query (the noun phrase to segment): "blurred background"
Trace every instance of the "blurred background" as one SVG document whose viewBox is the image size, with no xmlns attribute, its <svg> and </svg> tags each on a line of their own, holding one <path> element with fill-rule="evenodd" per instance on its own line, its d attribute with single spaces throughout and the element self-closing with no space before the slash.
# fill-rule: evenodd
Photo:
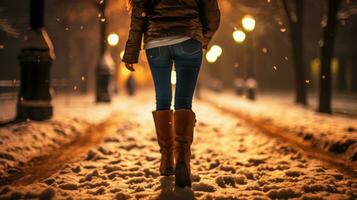
<svg viewBox="0 0 357 200">
<path fill-rule="evenodd" d="M 218 0 L 222 15 L 220 28 L 211 43 L 215 47 L 206 52 L 199 82 L 199 86 L 211 88 L 217 91 L 239 88 L 243 80 L 252 76 L 254 80 L 253 85 L 262 93 L 277 93 L 292 96 L 295 89 L 293 51 L 293 45 L 291 31 L 286 13 L 292 13 L 289 19 L 296 22 L 297 16 L 297 7 L 293 5 L 286 7 L 278 0 Z M 52 94 L 87 94 L 95 91 L 95 71 L 100 55 L 100 23 L 107 23 L 106 40 L 115 67 L 113 92 L 124 93 L 131 73 L 124 66 L 121 60 L 128 35 L 130 16 L 127 11 L 123 0 L 107 0 L 107 4 L 104 18 L 95 5 L 98 2 L 90 0 L 45 0 L 45 26 L 53 44 L 56 56 L 51 68 Z M 29 1 L 17 0 L 0 0 L 0 91 L 2 99 L 11 99 L 16 102 L 20 75 L 20 67 L 18 56 L 29 27 Z M 357 2 L 352 0 L 342 1 L 337 17 L 335 45 L 331 68 L 333 98 L 355 99 L 357 91 L 357 25 Z M 303 42 L 303 61 L 304 82 L 310 98 L 316 97 L 320 81 L 320 60 L 323 43 L 323 27 L 326 26 L 328 4 L 328 0 L 316 0 L 312 1 L 304 1 L 303 8 L 302 38 Z M 144 50 L 140 56 L 140 61 L 132 78 L 138 89 L 152 88 L 153 85 Z M 1 103 L 0 112 L 3 112 L 5 104 Z M 246 28 L 243 19 L 248 19 Z M 284 8 L 291 8 L 288 12 Z"/>
</svg>

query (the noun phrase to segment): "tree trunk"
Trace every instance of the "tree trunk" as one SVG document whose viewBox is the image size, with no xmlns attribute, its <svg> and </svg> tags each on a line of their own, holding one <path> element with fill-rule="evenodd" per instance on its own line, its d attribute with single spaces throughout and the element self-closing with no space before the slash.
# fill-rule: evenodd
<svg viewBox="0 0 357 200">
<path fill-rule="evenodd" d="M 327 24 L 324 30 L 324 43 L 321 49 L 321 63 L 320 90 L 319 103 L 319 107 L 318 111 L 324 113 L 331 113 L 331 93 L 332 87 L 331 62 L 333 55 L 334 47 L 334 43 L 336 30 L 337 20 L 336 16 L 338 11 L 339 5 L 341 1 L 339 0 L 329 0 L 328 9 L 328 17 Z"/>
<path fill-rule="evenodd" d="M 303 49 L 303 16 L 304 0 L 295 0 L 296 10 L 296 19 L 293 19 L 289 9 L 287 0 L 282 0 L 284 7 L 288 19 L 290 31 L 291 44 L 292 44 L 293 63 L 295 79 L 295 102 L 298 104 L 307 105 L 307 93 L 305 81 L 306 77 L 304 64 Z"/>
</svg>

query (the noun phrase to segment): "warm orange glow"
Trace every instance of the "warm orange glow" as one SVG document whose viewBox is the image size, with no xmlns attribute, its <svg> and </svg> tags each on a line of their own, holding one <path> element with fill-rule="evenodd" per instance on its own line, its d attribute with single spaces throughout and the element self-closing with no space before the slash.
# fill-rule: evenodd
<svg viewBox="0 0 357 200">
<path fill-rule="evenodd" d="M 206 59 L 209 63 L 213 63 L 217 61 L 218 58 L 216 54 L 215 55 L 212 51 L 208 51 L 206 54 Z"/>
<path fill-rule="evenodd" d="M 217 61 L 217 59 L 221 56 L 223 51 L 221 47 L 218 45 L 213 45 L 208 51 L 206 54 L 206 59 L 209 63 L 213 63 Z"/>
<path fill-rule="evenodd" d="M 246 37 L 246 35 L 243 31 L 239 30 L 237 30 L 233 32 L 233 38 L 237 43 L 241 43 L 245 41 Z"/>
<path fill-rule="evenodd" d="M 130 71 L 126 69 L 125 64 L 126 63 L 121 63 L 120 66 L 120 75 L 121 77 L 125 77 L 129 76 L 130 72 Z"/>
<path fill-rule="evenodd" d="M 135 71 L 136 72 L 132 72 L 127 69 L 126 70 L 125 63 L 123 62 L 121 62 L 119 66 L 118 75 L 118 83 L 119 87 L 124 88 L 126 87 L 126 82 L 131 74 L 135 80 L 138 87 L 144 87 L 151 86 L 152 82 L 151 75 L 149 68 L 144 65 L 136 64 L 134 65 Z"/>
<path fill-rule="evenodd" d="M 145 63 L 147 63 L 147 59 L 146 55 L 142 53 L 141 55 L 140 53 L 140 60 Z"/>
<path fill-rule="evenodd" d="M 124 55 L 124 51 L 123 49 L 120 53 L 120 59 L 122 60 Z"/>
<path fill-rule="evenodd" d="M 222 48 L 218 45 L 214 45 L 212 46 L 210 51 L 212 51 L 217 57 L 221 56 L 222 52 L 223 52 Z"/>
<path fill-rule="evenodd" d="M 253 31 L 255 28 L 256 22 L 253 16 L 249 15 L 245 15 L 243 19 L 242 18 L 242 22 L 243 28 L 247 31 Z"/>
<path fill-rule="evenodd" d="M 119 34 L 113 33 L 112 33 L 107 37 L 107 41 L 110 46 L 114 46 L 118 45 L 120 39 L 118 35 Z"/>
</svg>

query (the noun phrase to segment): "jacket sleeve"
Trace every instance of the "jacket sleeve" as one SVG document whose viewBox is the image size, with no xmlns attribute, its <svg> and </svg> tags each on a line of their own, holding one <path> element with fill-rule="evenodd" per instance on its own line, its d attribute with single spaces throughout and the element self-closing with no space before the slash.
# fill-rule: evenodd
<svg viewBox="0 0 357 200">
<path fill-rule="evenodd" d="M 131 21 L 128 40 L 127 41 L 123 58 L 123 62 L 128 63 L 138 63 L 138 59 L 141 48 L 142 38 L 143 33 L 146 26 L 147 17 L 146 8 L 146 0 L 134 0 L 133 2 L 133 6 L 131 14 Z"/>
<path fill-rule="evenodd" d="M 207 49 L 208 45 L 216 31 L 217 31 L 220 24 L 220 18 L 221 16 L 217 0 L 201 0 L 201 20 L 203 27 L 203 31 L 204 41 L 203 48 Z"/>
</svg>

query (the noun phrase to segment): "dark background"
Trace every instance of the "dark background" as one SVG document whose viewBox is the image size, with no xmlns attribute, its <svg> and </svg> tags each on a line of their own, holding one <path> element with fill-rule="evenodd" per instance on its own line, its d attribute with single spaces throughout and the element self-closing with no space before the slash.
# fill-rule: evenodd
<svg viewBox="0 0 357 200">
<path fill-rule="evenodd" d="M 224 87 L 233 87 L 234 79 L 238 76 L 243 76 L 243 58 L 254 57 L 253 61 L 260 90 L 293 90 L 293 83 L 291 48 L 288 31 L 282 32 L 282 26 L 277 23 L 278 19 L 284 20 L 279 10 L 274 7 L 274 0 L 270 4 L 265 1 L 219 0 L 222 13 L 222 19 L 221 26 L 212 43 L 221 45 L 223 53 L 216 63 L 212 64 L 204 63 L 205 76 L 201 84 L 211 84 L 213 78 L 222 82 Z M 60 85 L 77 85 L 82 92 L 92 91 L 94 87 L 94 74 L 99 52 L 99 23 L 98 12 L 90 0 L 46 0 L 46 9 L 45 24 L 54 45 L 56 54 L 56 59 L 52 66 L 52 80 L 58 87 L 57 91 L 61 91 Z M 19 65 L 17 57 L 21 49 L 21 45 L 29 26 L 28 0 L 0 0 L 0 80 L 8 80 L 19 79 Z M 333 88 L 335 92 L 348 93 L 357 92 L 357 53 L 356 49 L 357 21 L 357 15 L 352 15 L 345 19 L 339 20 L 336 44 L 335 55 L 338 66 L 333 68 Z M 322 37 L 321 23 L 326 10 L 324 0 L 316 0 L 312 1 L 305 1 L 304 39 L 305 67 L 308 74 L 308 88 L 313 92 L 318 86 L 319 69 L 310 65 L 320 57 L 320 49 L 319 42 Z M 118 65 L 120 61 L 119 53 L 124 47 L 127 36 L 129 21 L 129 16 L 122 2 L 118 0 L 111 0 L 107 12 L 108 32 L 117 32 L 120 36 L 120 45 L 113 50 L 113 57 Z M 253 40 L 254 46 L 254 55 L 247 56 L 243 46 L 234 42 L 232 36 L 235 27 L 240 29 L 240 20 L 248 12 L 255 17 L 257 22 Z M 263 47 L 269 50 L 266 54 L 262 52 Z M 252 33 L 248 33 L 247 37 L 252 37 Z M 350 5 L 355 7 L 355 2 Z M 84 82 L 80 77 L 85 77 Z M 272 69 L 276 66 L 277 70 Z"/>
</svg>

